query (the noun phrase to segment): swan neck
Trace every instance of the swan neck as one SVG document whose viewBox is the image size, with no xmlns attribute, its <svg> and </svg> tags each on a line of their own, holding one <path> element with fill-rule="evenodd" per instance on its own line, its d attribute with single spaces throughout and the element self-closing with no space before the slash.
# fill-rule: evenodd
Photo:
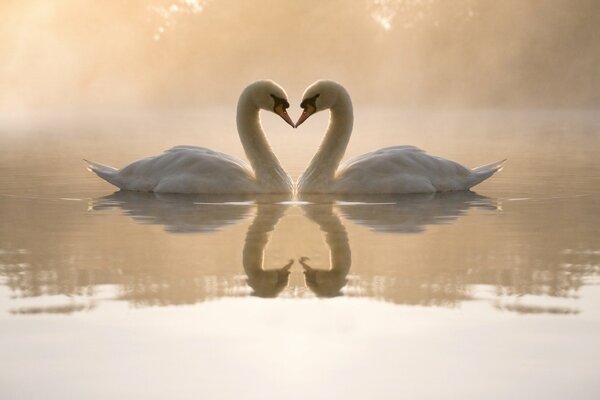
<svg viewBox="0 0 600 400">
<path fill-rule="evenodd" d="M 246 155 L 255 173 L 256 179 L 261 186 L 283 191 L 288 192 L 291 188 L 290 179 L 272 150 L 263 131 L 260 121 L 259 109 L 252 100 L 249 93 L 244 92 L 240 98 L 237 109 L 237 127 L 239 136 Z"/>
<path fill-rule="evenodd" d="M 353 122 L 353 107 L 349 96 L 345 91 L 340 93 L 339 98 L 335 105 L 330 110 L 330 116 L 328 128 L 321 144 L 317 152 L 313 158 L 303 177 L 303 181 L 311 181 L 320 185 L 327 185 L 334 180 L 337 169 L 344 156 L 352 132 Z"/>
</svg>

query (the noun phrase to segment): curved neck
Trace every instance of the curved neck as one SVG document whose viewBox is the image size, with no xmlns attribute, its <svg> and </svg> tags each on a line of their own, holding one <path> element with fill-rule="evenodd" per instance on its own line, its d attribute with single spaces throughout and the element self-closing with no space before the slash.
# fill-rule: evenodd
<svg viewBox="0 0 600 400">
<path fill-rule="evenodd" d="M 284 214 L 286 207 L 279 204 L 260 204 L 259 202 L 255 217 L 247 232 L 243 252 L 242 259 L 243 267 L 247 277 L 247 282 L 249 286 L 253 288 L 254 294 L 260 297 L 274 297 L 286 287 L 288 281 L 289 271 L 294 261 L 291 261 L 280 269 L 273 269 L 265 270 L 263 265 L 264 261 L 264 250 L 269 240 L 269 235 L 274 229 L 279 220 Z"/>
<path fill-rule="evenodd" d="M 318 150 L 301 178 L 301 184 L 305 190 L 315 189 L 319 186 L 328 185 L 335 177 L 336 171 L 345 153 L 352 132 L 353 122 L 353 109 L 350 97 L 346 91 L 340 91 L 337 102 L 330 110 L 330 118 L 329 125 L 324 138 Z"/>
<path fill-rule="evenodd" d="M 317 223 L 320 227 L 321 231 L 325 233 L 325 239 L 330 252 L 330 265 L 329 269 L 316 269 L 308 265 L 302 258 L 300 262 L 304 267 L 308 285 L 312 291 L 319 296 L 330 297 L 339 295 L 341 290 L 347 283 L 347 276 L 350 270 L 352 262 L 350 245 L 346 230 L 342 222 L 338 216 L 333 210 L 332 204 L 327 204 L 323 205 L 309 205 L 304 208 L 307 217 Z"/>
<path fill-rule="evenodd" d="M 279 189 L 283 191 L 291 191 L 291 180 L 272 151 L 260 123 L 259 109 L 254 103 L 249 92 L 245 90 L 240 97 L 237 107 L 237 117 L 236 117 L 238 133 L 246 155 L 255 173 L 256 179 L 259 184 L 269 189 Z"/>
</svg>

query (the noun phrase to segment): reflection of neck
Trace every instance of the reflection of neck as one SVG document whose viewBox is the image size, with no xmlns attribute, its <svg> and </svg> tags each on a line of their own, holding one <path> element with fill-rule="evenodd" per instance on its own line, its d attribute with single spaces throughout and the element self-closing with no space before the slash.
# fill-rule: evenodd
<svg viewBox="0 0 600 400">
<path fill-rule="evenodd" d="M 316 279 L 309 286 L 317 295 L 324 296 L 337 296 L 346 283 L 346 277 L 350 270 L 352 261 L 351 258 L 351 250 L 346 230 L 339 217 L 333 212 L 331 203 L 327 205 L 310 205 L 305 208 L 306 215 L 312 220 L 318 224 L 320 228 L 325 234 L 325 239 L 330 252 L 330 266 L 329 270 L 313 270 Z"/>
<path fill-rule="evenodd" d="M 256 295 L 263 297 L 274 297 L 284 288 L 287 283 L 287 278 L 291 264 L 280 270 L 270 270 L 266 271 L 263 269 L 264 255 L 264 251 L 269 239 L 269 234 L 273 231 L 275 226 L 284 213 L 286 206 L 273 204 L 268 205 L 262 204 L 258 204 L 257 213 L 247 232 L 243 252 L 243 266 L 248 279 L 248 284 L 253 288 Z"/>
<path fill-rule="evenodd" d="M 291 182 L 289 177 L 283 169 L 274 153 L 273 153 L 260 124 L 259 109 L 252 100 L 249 92 L 245 90 L 239 98 L 237 110 L 237 127 L 240 139 L 246 155 L 252 166 L 255 173 L 257 182 L 263 187 L 269 190 L 280 192 L 291 192 Z"/>
<path fill-rule="evenodd" d="M 345 90 L 340 90 L 337 102 L 330 110 L 330 119 L 328 128 L 324 138 L 317 152 L 299 181 L 298 192 L 307 192 L 314 191 L 318 192 L 326 188 L 329 183 L 334 180 L 335 173 L 343 157 L 349 141 L 352 132 L 353 122 L 353 109 L 351 100 L 348 94 Z"/>
<path fill-rule="evenodd" d="M 349 271 L 351 266 L 351 250 L 349 244 L 348 236 L 344 226 L 337 215 L 331 210 L 331 214 L 321 215 L 317 220 L 322 231 L 325 232 L 325 239 L 330 251 L 330 255 L 331 271 L 344 276 L 344 278 Z"/>
</svg>

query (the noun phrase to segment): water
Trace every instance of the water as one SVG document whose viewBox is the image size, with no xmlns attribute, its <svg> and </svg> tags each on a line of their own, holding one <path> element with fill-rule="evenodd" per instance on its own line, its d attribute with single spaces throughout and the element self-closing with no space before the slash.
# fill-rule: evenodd
<svg viewBox="0 0 600 400">
<path fill-rule="evenodd" d="M 161 195 L 119 192 L 84 169 L 82 157 L 118 166 L 178 144 L 196 144 L 243 156 L 236 136 L 232 109 L 197 112 L 52 114 L 31 119 L 6 121 L 0 128 L 0 382 L 1 399 L 124 398 L 131 399 L 336 398 L 493 398 L 595 399 L 599 397 L 600 269 L 600 160 L 600 119 L 591 111 L 403 111 L 357 107 L 356 127 L 347 156 L 394 144 L 412 144 L 472 167 L 508 157 L 506 168 L 470 193 L 346 198 L 322 196 L 293 199 L 279 196 L 239 197 Z M 311 158 L 326 124 L 326 117 L 316 117 L 295 132 L 267 114 L 263 120 L 277 154 L 292 176 L 297 177 Z"/>
</svg>

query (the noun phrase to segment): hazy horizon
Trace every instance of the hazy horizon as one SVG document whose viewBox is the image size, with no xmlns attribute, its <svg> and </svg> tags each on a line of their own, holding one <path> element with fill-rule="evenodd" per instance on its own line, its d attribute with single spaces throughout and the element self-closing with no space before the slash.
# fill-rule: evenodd
<svg viewBox="0 0 600 400">
<path fill-rule="evenodd" d="M 0 113 L 31 112 L 47 109 L 181 107 L 233 106 L 242 87 L 255 79 L 270 78 L 284 86 L 292 99 L 299 99 L 305 87 L 318 78 L 336 79 L 347 86 L 356 103 L 408 107 L 541 107 L 592 108 L 600 106 L 600 15 L 597 2 L 591 0 L 534 2 L 510 0 L 501 2 L 462 0 L 450 2 L 431 0 L 342 0 L 291 2 L 224 0 L 142 0 L 102 3 L 86 0 L 33 0 L 26 2 L 8 0 L 0 5 L 4 21 L 0 29 L 0 53 L 4 62 L 0 66 Z"/>
</svg>

